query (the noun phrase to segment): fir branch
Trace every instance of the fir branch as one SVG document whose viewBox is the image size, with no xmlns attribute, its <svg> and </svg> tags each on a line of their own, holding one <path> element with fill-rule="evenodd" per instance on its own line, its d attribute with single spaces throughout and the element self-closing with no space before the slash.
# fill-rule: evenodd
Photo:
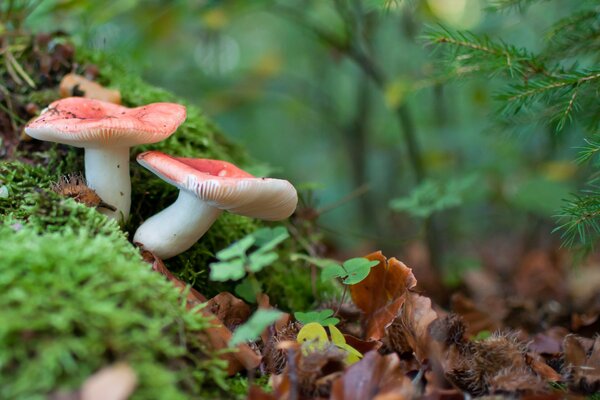
<svg viewBox="0 0 600 400">
<path fill-rule="evenodd" d="M 540 0 L 493 0 L 487 9 L 491 11 L 498 11 L 510 9 L 515 8 L 520 10 L 524 10 L 529 6 L 536 2 L 540 2 Z"/>
<path fill-rule="evenodd" d="M 567 122 L 570 122 L 574 111 L 580 109 L 577 100 L 581 92 L 585 92 L 584 98 L 594 98 L 594 93 L 600 90 L 600 70 L 588 70 L 584 71 L 561 71 L 560 76 L 545 77 L 529 80 L 524 84 L 513 85 L 510 90 L 496 97 L 503 102 L 502 112 L 507 115 L 516 113 L 526 108 L 530 108 L 537 103 L 541 103 L 554 110 L 554 115 L 551 120 L 557 124 L 556 128 L 558 132 L 563 129 Z"/>
<path fill-rule="evenodd" d="M 567 204 L 563 208 L 559 218 L 563 223 L 557 227 L 554 231 L 562 231 L 561 236 L 566 246 L 573 246 L 577 240 L 585 245 L 592 245 L 600 235 L 600 192 L 595 190 L 585 195 L 573 195 L 571 199 L 567 200 Z"/>
<path fill-rule="evenodd" d="M 431 29 L 425 33 L 424 39 L 433 45 L 440 45 L 445 47 L 446 64 L 451 66 L 454 74 L 460 76 L 469 73 L 488 73 L 493 75 L 506 71 L 510 77 L 520 76 L 525 82 L 530 76 L 539 74 L 552 77 L 552 72 L 545 66 L 543 62 L 530 52 L 523 48 L 519 48 L 501 41 L 494 41 L 486 36 L 478 36 L 470 32 L 452 31 L 442 27 L 438 29 Z"/>
<path fill-rule="evenodd" d="M 596 10 L 587 10 L 565 17 L 554 24 L 547 34 L 547 39 L 548 43 L 547 48 L 544 52 L 547 56 L 556 59 L 561 57 L 586 54 L 590 54 L 597 57 L 600 50 L 600 13 Z"/>
<path fill-rule="evenodd" d="M 577 163 L 582 164 L 591 160 L 594 156 L 600 152 L 600 136 L 593 138 L 588 138 L 584 139 L 587 145 L 579 149 L 580 151 L 576 159 Z"/>
</svg>

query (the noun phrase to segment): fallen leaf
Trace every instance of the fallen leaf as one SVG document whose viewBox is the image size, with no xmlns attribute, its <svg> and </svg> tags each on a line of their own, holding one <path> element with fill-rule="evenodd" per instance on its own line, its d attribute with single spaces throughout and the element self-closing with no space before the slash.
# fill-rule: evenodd
<svg viewBox="0 0 600 400">
<path fill-rule="evenodd" d="M 344 370 L 344 361 L 346 353 L 330 343 L 319 351 L 304 353 L 297 342 L 282 342 L 279 347 L 287 351 L 287 365 L 284 371 L 279 375 L 272 375 L 270 381 L 274 391 L 275 399 L 308 399 L 329 397 L 332 383 L 337 379 Z"/>
<path fill-rule="evenodd" d="M 416 281 L 411 269 L 395 258 L 388 259 L 380 252 L 375 252 L 364 257 L 372 261 L 379 261 L 378 265 L 372 267 L 368 276 L 358 284 L 350 286 L 350 290 L 353 302 L 365 313 L 364 323 L 365 331 L 365 339 L 370 340 L 379 340 L 384 336 L 386 328 L 393 322 L 405 300 L 408 290 L 416 286 Z"/>
<path fill-rule="evenodd" d="M 283 329 L 290 323 L 291 317 L 289 313 L 281 313 L 281 316 L 275 323 L 272 327 L 268 328 L 261 334 L 261 338 L 263 341 L 265 344 L 273 334 Z M 270 304 L 270 300 L 267 294 L 262 293 L 257 296 L 257 302 L 259 309 L 275 309 Z"/>
<path fill-rule="evenodd" d="M 432 322 L 438 318 L 438 315 L 432 308 L 431 300 L 424 296 L 419 295 L 415 293 L 409 293 L 401 312 L 401 318 L 404 329 L 404 334 L 409 345 L 413 350 L 417 359 L 422 363 L 429 355 L 429 344 L 431 340 L 429 333 L 429 327 Z"/>
<path fill-rule="evenodd" d="M 222 292 L 209 300 L 207 307 L 227 328 L 232 330 L 246 321 L 250 317 L 251 311 L 249 306 L 243 301 L 228 292 Z"/>
<path fill-rule="evenodd" d="M 537 301 L 555 301 L 562 302 L 566 300 L 568 295 L 566 274 L 563 266 L 561 254 L 558 252 L 548 252 L 547 250 L 537 249 L 529 252 L 524 256 L 514 276 L 514 285 L 516 290 L 516 294 L 523 298 L 534 299 Z"/>
<path fill-rule="evenodd" d="M 277 400 L 275 396 L 272 394 L 265 392 L 264 390 L 257 386 L 253 385 L 251 385 L 248 393 L 247 400 Z"/>
<path fill-rule="evenodd" d="M 73 96 L 82 97 L 104 101 L 116 104 L 121 104 L 121 96 L 119 91 L 108 89 L 99 84 L 79 75 L 72 73 L 65 75 L 61 81 L 59 86 L 60 96 L 64 98 Z"/>
<path fill-rule="evenodd" d="M 137 375 L 133 369 L 127 364 L 123 363 L 118 363 L 102 369 L 95 373 L 86 380 L 82 386 L 81 391 L 81 400 L 124 400 L 128 399 L 135 389 L 138 382 Z"/>
<path fill-rule="evenodd" d="M 412 398 L 413 392 L 413 388 L 410 379 L 406 377 L 404 372 L 400 367 L 400 360 L 397 355 L 393 353 L 383 357 L 374 350 L 364 355 L 363 359 L 354 364 L 345 371 L 341 378 L 335 381 L 332 386 L 331 395 L 330 400 L 344 400 L 395 399 L 399 400 Z"/>
<path fill-rule="evenodd" d="M 178 288 L 183 294 L 187 289 L 187 307 L 191 309 L 206 302 L 208 300 L 199 292 L 191 287 L 188 291 L 188 285 L 176 277 L 167 269 L 162 260 L 149 251 L 143 250 L 142 256 L 145 261 L 151 264 L 153 270 L 162 274 Z M 228 363 L 227 374 L 232 375 L 244 369 L 248 370 L 253 369 L 259 366 L 261 361 L 261 356 L 256 353 L 246 343 L 242 343 L 235 346 L 237 352 L 225 352 L 220 354 L 219 357 Z M 201 307 L 198 311 L 210 321 L 212 322 L 214 326 L 206 329 L 205 332 L 214 350 L 227 349 L 230 341 L 233 335 L 231 331 L 226 327 L 222 323 L 218 318 L 205 307 Z"/>
<path fill-rule="evenodd" d="M 600 392 L 600 336 L 597 335 L 590 347 L 591 340 L 587 339 L 572 334 L 566 336 L 563 344 L 565 364 L 565 370 L 568 375 L 569 386 L 574 390 L 590 395 L 595 393 Z"/>
<path fill-rule="evenodd" d="M 539 355 L 528 353 L 525 357 L 526 362 L 534 372 L 542 378 L 550 382 L 558 382 L 562 379 L 561 375 L 543 361 Z"/>
<path fill-rule="evenodd" d="M 492 313 L 482 309 L 474 302 L 462 294 L 460 293 L 455 293 L 451 298 L 451 307 L 452 311 L 461 316 L 466 326 L 468 336 L 472 337 L 483 331 L 494 332 L 502 327 L 501 320 L 503 313 L 501 309 L 500 312 Z"/>
</svg>

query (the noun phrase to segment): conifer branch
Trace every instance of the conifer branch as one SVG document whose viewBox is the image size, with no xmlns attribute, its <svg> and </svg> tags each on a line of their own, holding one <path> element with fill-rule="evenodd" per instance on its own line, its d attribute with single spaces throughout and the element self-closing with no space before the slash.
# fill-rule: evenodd
<svg viewBox="0 0 600 400">
<path fill-rule="evenodd" d="M 541 0 L 493 0 L 489 6 L 488 9 L 492 11 L 497 11 L 515 8 L 522 10 L 536 2 L 538 2 Z"/>
</svg>

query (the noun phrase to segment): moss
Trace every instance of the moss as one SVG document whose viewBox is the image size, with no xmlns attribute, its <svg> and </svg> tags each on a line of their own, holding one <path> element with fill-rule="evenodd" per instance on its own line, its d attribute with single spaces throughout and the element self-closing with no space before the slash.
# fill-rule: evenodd
<svg viewBox="0 0 600 400">
<path fill-rule="evenodd" d="M 22 224 L 39 233 L 46 232 L 62 231 L 67 227 L 74 230 L 84 229 L 92 235 L 104 235 L 108 236 L 116 233 L 123 236 L 116 222 L 110 220 L 93 209 L 89 208 L 70 199 L 61 198 L 50 189 L 53 176 L 49 176 L 46 168 L 17 162 L 0 163 L 0 185 L 7 187 L 8 195 L 4 198 L 0 198 L 0 215 L 5 223 Z"/>
<path fill-rule="evenodd" d="M 320 301 L 332 299 L 339 290 L 330 282 L 323 282 L 317 275 L 316 284 L 317 299 L 313 294 L 310 269 L 298 262 L 292 262 L 285 255 L 285 249 L 283 253 L 280 257 L 280 260 L 260 273 L 257 277 L 263 285 L 263 291 L 269 295 L 271 304 L 285 311 L 292 312 L 314 310 Z"/>
<path fill-rule="evenodd" d="M 117 232 L 107 235 L 97 236 L 83 227 L 77 232 L 71 229 L 40 235 L 33 229 L 26 226 L 17 231 L 3 224 L 0 228 L 0 277 L 0 398 L 46 398 L 51 391 L 76 389 L 90 374 L 112 362 L 125 361 L 133 367 L 138 375 L 139 385 L 133 398 L 188 398 L 198 394 L 207 383 L 223 381 L 224 373 L 221 364 L 209 355 L 203 343 L 202 331 L 208 325 L 200 314 L 186 310 L 177 290 L 140 260 L 134 248 Z"/>
</svg>

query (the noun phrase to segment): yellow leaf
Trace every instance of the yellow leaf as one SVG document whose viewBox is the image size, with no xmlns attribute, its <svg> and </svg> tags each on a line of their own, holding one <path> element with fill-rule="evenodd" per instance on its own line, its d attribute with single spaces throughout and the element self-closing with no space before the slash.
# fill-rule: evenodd
<svg viewBox="0 0 600 400">
<path fill-rule="evenodd" d="M 330 332 L 331 337 L 331 341 L 335 344 L 339 346 L 346 344 L 346 341 L 342 333 L 333 325 L 328 325 L 328 328 Z"/>
<path fill-rule="evenodd" d="M 344 345 L 336 345 L 340 348 L 347 352 L 347 356 L 345 360 L 346 364 L 350 365 L 360 360 L 363 356 L 360 352 L 351 346 L 346 343 L 342 344 Z"/>
<path fill-rule="evenodd" d="M 327 333 L 323 327 L 320 324 L 312 322 L 305 325 L 299 332 L 297 336 L 297 342 L 302 345 L 302 350 L 304 354 L 306 354 L 315 351 L 323 350 L 329 342 L 328 338 Z"/>
<path fill-rule="evenodd" d="M 331 341 L 339 348 L 347 352 L 348 354 L 345 360 L 346 364 L 350 365 L 360 360 L 363 355 L 357 350 L 351 346 L 346 342 L 345 338 L 339 329 L 338 329 L 333 325 L 328 325 L 331 337 Z"/>
</svg>

